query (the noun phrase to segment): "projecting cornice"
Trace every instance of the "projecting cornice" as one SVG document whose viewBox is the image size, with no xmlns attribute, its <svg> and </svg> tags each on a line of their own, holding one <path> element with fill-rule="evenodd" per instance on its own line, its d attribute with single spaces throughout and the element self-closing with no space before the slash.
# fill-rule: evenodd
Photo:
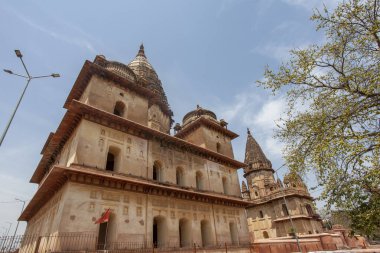
<svg viewBox="0 0 380 253">
<path fill-rule="evenodd" d="M 279 189 L 266 196 L 261 197 L 257 199 L 253 199 L 249 200 L 250 204 L 248 207 L 255 207 L 260 205 L 269 203 L 278 200 L 282 200 L 285 196 L 286 198 L 293 197 L 298 197 L 307 199 L 312 200 L 314 200 L 307 191 L 294 188 L 285 188 L 283 189 Z"/>
<path fill-rule="evenodd" d="M 97 56 L 94 63 L 87 60 L 84 64 L 68 96 L 64 105 L 67 110 L 72 100 L 79 100 L 88 85 L 90 80 L 92 76 L 97 76 L 113 82 L 117 86 L 123 89 L 127 90 L 131 90 L 144 97 L 148 98 L 151 104 L 153 103 L 158 105 L 164 113 L 168 115 L 169 117 L 173 116 L 173 112 L 170 109 L 167 104 L 161 101 L 159 95 L 153 91 L 145 87 L 147 84 L 142 80 L 134 82 L 115 73 L 101 66 L 109 62 Z M 100 64 L 96 64 L 97 61 Z"/>
<path fill-rule="evenodd" d="M 32 199 L 24 210 L 18 220 L 27 221 L 32 217 L 53 197 L 56 192 L 60 190 L 67 181 L 89 185 L 93 185 L 133 192 L 146 193 L 144 194 L 163 196 L 192 201 L 216 204 L 227 206 L 242 207 L 246 207 L 249 203 L 241 198 L 208 191 L 200 191 L 190 188 L 181 187 L 176 185 L 158 182 L 140 177 L 134 177 L 125 174 L 107 171 L 106 170 L 78 165 L 73 165 L 69 167 L 54 166 L 44 178 L 41 182 L 40 186 Z"/>
<path fill-rule="evenodd" d="M 182 138 L 183 138 L 190 133 L 199 127 L 203 125 L 207 127 L 223 134 L 231 138 L 231 140 L 237 138 L 239 135 L 227 129 L 216 122 L 214 122 L 201 116 L 202 117 L 200 117 L 194 121 L 188 124 L 181 130 L 176 134 L 175 133 L 175 137 Z"/>
<path fill-rule="evenodd" d="M 31 179 L 31 183 L 39 183 L 52 165 L 53 165 L 56 157 L 59 154 L 67 140 L 75 129 L 82 118 L 110 128 L 147 139 L 155 139 L 162 142 L 160 143 L 168 148 L 181 149 L 209 160 L 223 164 L 232 168 L 238 169 L 247 166 L 246 164 L 233 159 L 216 152 L 204 148 L 191 143 L 184 140 L 148 127 L 127 119 L 118 116 L 83 103 L 75 100 L 73 100 L 68 106 L 68 110 L 65 115 L 56 132 L 50 139 L 50 141 L 46 146 L 44 154 Z"/>
</svg>

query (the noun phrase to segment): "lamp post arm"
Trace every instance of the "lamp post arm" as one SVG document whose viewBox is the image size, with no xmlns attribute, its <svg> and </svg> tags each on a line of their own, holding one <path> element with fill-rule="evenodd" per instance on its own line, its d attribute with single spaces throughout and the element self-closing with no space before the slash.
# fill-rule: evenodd
<svg viewBox="0 0 380 253">
<path fill-rule="evenodd" d="M 29 78 L 31 78 L 31 75 L 29 73 L 29 71 L 28 71 L 26 66 L 22 58 L 23 57 L 19 57 L 26 72 Z"/>
<path fill-rule="evenodd" d="M 52 75 L 46 75 L 42 76 L 30 77 L 30 79 L 44 78 L 47 77 L 52 77 Z"/>
<path fill-rule="evenodd" d="M 29 84 L 31 80 L 29 77 L 27 80 L 27 82 L 20 97 L 14 110 L 9 121 L 8 122 L 4 131 L 0 139 L 0 146 L 1 146 L 8 130 L 16 113 L 19 106 L 24 95 Z"/>
<path fill-rule="evenodd" d="M 27 76 L 15 73 L 11 73 L 11 75 L 13 75 L 21 77 L 28 79 L 30 78 Z"/>
</svg>

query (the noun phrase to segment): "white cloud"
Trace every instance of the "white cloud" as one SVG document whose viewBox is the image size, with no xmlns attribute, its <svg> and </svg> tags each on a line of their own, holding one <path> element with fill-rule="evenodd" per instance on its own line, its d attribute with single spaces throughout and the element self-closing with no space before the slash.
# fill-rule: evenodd
<svg viewBox="0 0 380 253">
<path fill-rule="evenodd" d="M 314 43 L 308 42 L 300 42 L 298 43 L 289 44 L 279 43 L 269 43 L 265 45 L 256 47 L 249 51 L 252 53 L 257 54 L 268 57 L 274 59 L 279 62 L 286 62 L 290 60 L 291 56 L 290 50 L 294 49 L 298 50 L 307 48 L 310 45 Z"/>
<path fill-rule="evenodd" d="M 270 152 L 273 155 L 280 157 L 282 156 L 282 152 L 284 147 L 284 144 L 273 138 L 267 138 L 265 141 L 265 146 Z"/>
<path fill-rule="evenodd" d="M 281 159 L 283 145 L 274 139 L 273 135 L 281 116 L 286 108 L 286 101 L 284 97 L 273 97 L 266 99 L 268 94 L 264 94 L 259 88 L 252 86 L 244 92 L 237 94 L 232 102 L 226 105 L 220 107 L 221 115 L 225 120 L 233 125 L 239 125 L 242 127 L 249 127 L 257 140 L 270 160 L 277 159 Z"/>
<path fill-rule="evenodd" d="M 277 123 L 280 119 L 283 113 L 286 106 L 286 102 L 284 98 L 279 98 L 277 99 L 269 100 L 262 106 L 260 111 L 254 116 L 253 121 L 254 124 L 262 128 L 270 128 L 274 129 L 276 125 L 276 121 Z"/>
<path fill-rule="evenodd" d="M 280 0 L 283 2 L 289 5 L 298 6 L 302 7 L 306 9 L 311 10 L 315 8 L 320 9 L 324 7 L 325 5 L 328 9 L 332 9 L 336 7 L 342 1 L 338 0 L 328 0 L 324 1 L 316 0 Z"/>
<path fill-rule="evenodd" d="M 289 52 L 292 48 L 294 48 L 289 45 L 271 44 L 267 44 L 263 46 L 259 46 L 251 50 L 250 52 L 253 53 L 272 58 L 279 62 L 283 62 L 288 60 L 290 58 L 290 54 Z"/>
<path fill-rule="evenodd" d="M 33 21 L 22 14 L 13 9 L 6 9 L 11 12 L 22 21 L 31 27 L 52 37 L 56 39 L 72 45 L 73 45 L 88 49 L 90 52 L 96 54 L 97 52 L 91 42 L 84 38 L 73 35 L 71 35 L 60 33 L 50 30 L 43 26 Z M 80 32 L 80 29 L 75 29 Z"/>
</svg>

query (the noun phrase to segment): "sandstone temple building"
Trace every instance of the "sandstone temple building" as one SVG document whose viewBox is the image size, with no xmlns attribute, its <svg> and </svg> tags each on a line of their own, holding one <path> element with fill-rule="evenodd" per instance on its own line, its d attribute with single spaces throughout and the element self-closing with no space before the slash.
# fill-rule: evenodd
<svg viewBox="0 0 380 253">
<path fill-rule="evenodd" d="M 247 180 L 248 186 L 243 181 L 242 188 L 243 197 L 249 201 L 247 208 L 247 219 L 252 239 L 266 238 L 283 237 L 296 232 L 298 234 L 317 234 L 323 231 L 320 217 L 313 211 L 313 200 L 308 191 L 307 187 L 299 176 L 290 174 L 286 175 L 283 182 L 274 179 L 274 171 L 271 163 L 266 157 L 259 145 L 248 130 L 248 135 L 246 145 L 245 162 L 248 166 L 244 167 L 244 176 Z"/>
<path fill-rule="evenodd" d="M 30 181 L 39 185 L 36 193 L 21 215 L 20 220 L 27 221 L 26 235 L 37 235 L 39 239 L 30 243 L 33 247 L 54 242 L 55 249 L 69 250 L 78 245 L 61 238 L 88 238 L 81 247 L 88 249 L 121 249 L 127 245 L 150 245 L 154 247 L 205 247 L 220 245 L 244 245 L 261 238 L 274 238 L 288 235 L 295 232 L 299 234 L 314 234 L 323 231 L 313 208 L 312 200 L 305 185 L 299 177 L 286 176 L 283 183 L 274 179 L 272 166 L 253 137 L 248 133 L 245 162 L 235 160 L 231 143 L 238 135 L 227 128 L 227 122 L 218 119 L 214 112 L 198 107 L 185 115 L 181 124 L 176 123 L 171 134 L 173 115 L 158 75 L 147 59 L 142 45 L 136 57 L 128 64 L 108 60 L 103 56 L 97 56 L 93 62 L 86 61 L 64 105 L 67 110 L 55 133 L 50 134 L 41 152 L 42 157 Z M 237 172 L 243 167 L 248 184 L 244 183 L 241 191 Z M 96 220 L 107 210 L 111 210 L 108 222 L 95 224 Z M 283 199 L 285 194 L 288 202 L 287 207 Z M 296 231 L 291 231 L 291 221 Z"/>
</svg>

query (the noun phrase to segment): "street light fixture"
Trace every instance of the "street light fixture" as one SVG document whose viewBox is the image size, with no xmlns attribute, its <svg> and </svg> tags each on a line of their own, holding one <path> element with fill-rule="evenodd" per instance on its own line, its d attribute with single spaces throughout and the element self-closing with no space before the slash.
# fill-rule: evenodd
<svg viewBox="0 0 380 253">
<path fill-rule="evenodd" d="M 15 50 L 15 53 L 17 57 L 22 58 L 23 55 L 22 54 L 20 50 Z"/>
<path fill-rule="evenodd" d="M 27 81 L 25 86 L 20 97 L 12 114 L 1 137 L 0 140 L 0 146 L 1 146 L 8 130 L 16 113 L 19 106 L 29 84 L 32 79 L 42 78 L 49 77 L 57 78 L 61 76 L 57 73 L 53 73 L 49 75 L 37 76 L 31 76 L 23 60 L 23 56 L 20 50 L 15 50 L 15 53 L 18 58 L 20 58 L 22 64 L 25 70 L 26 74 L 26 75 L 17 74 L 12 71 L 8 69 L 4 69 L 4 73 L 5 72 L 9 74 L 25 78 Z"/>
</svg>

